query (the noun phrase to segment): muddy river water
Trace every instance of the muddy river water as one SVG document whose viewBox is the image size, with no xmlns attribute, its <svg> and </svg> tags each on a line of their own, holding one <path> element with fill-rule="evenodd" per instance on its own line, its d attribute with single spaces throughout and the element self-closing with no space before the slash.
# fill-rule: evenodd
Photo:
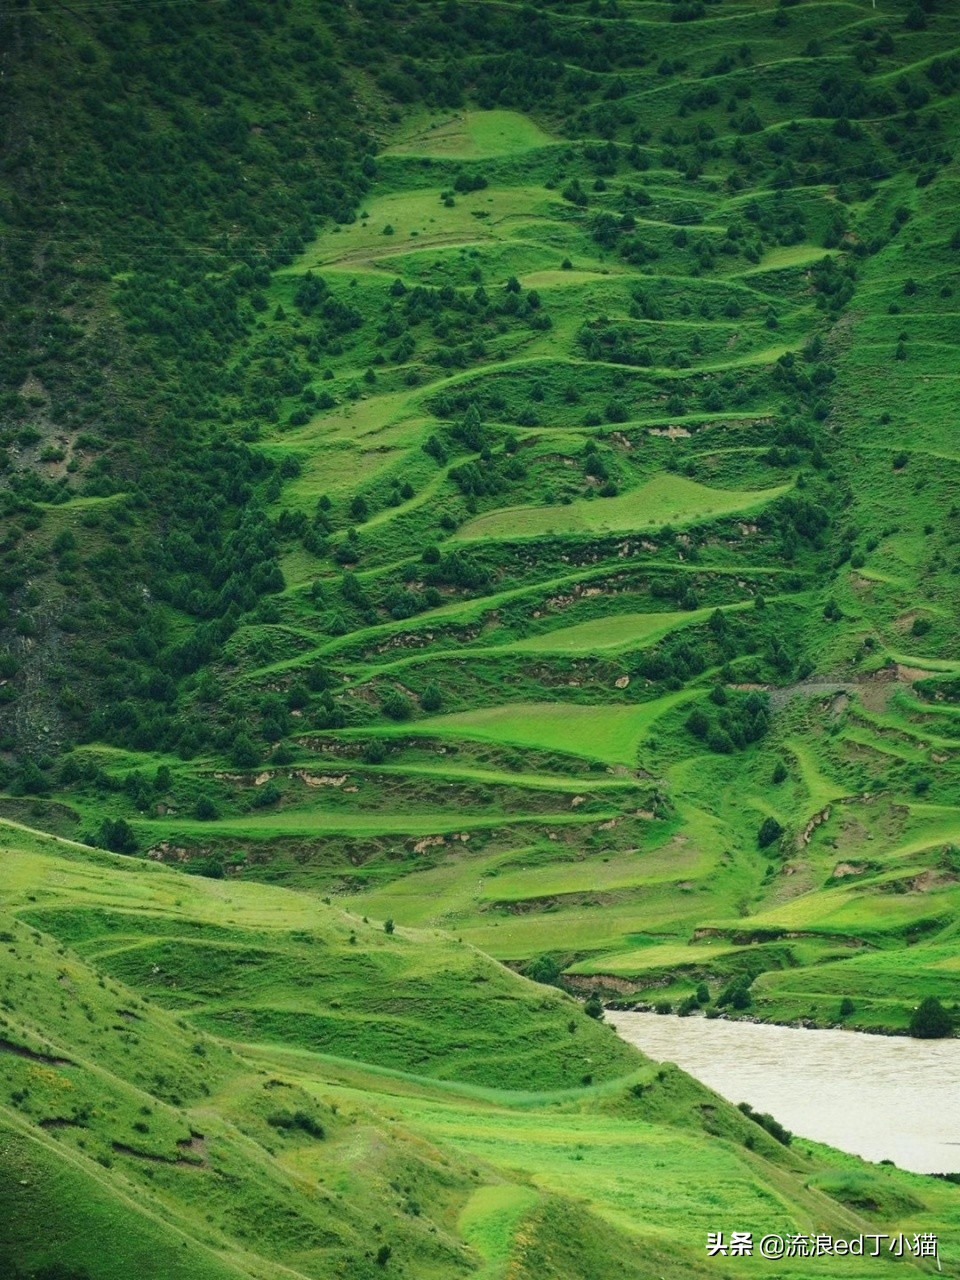
<svg viewBox="0 0 960 1280">
<path fill-rule="evenodd" d="M 610 1011 L 606 1016 L 622 1037 L 656 1060 L 673 1062 L 733 1103 L 747 1102 L 757 1110 L 770 1113 L 794 1133 L 873 1160 L 891 1159 L 901 1168 L 923 1173 L 960 1171 L 960 1039 L 925 1041 L 836 1030 L 812 1030 L 694 1017 Z"/>
</svg>

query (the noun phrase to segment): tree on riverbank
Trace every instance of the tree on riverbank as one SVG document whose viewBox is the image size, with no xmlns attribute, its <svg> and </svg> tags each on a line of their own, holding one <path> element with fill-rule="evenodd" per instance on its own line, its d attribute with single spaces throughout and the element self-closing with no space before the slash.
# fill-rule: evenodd
<svg viewBox="0 0 960 1280">
<path fill-rule="evenodd" d="M 909 1026 L 909 1035 L 914 1038 L 929 1039 L 945 1038 L 953 1034 L 954 1027 L 953 1018 L 936 997 L 928 997 L 913 1011 Z"/>
</svg>

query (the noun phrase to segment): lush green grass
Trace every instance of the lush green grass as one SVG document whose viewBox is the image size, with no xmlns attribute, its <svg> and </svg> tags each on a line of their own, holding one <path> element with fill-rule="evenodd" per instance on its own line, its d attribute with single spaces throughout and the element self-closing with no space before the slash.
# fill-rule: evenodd
<svg viewBox="0 0 960 1280">
<path fill-rule="evenodd" d="M 304 893 L 191 877 L 9 829 L 3 851 L 5 939 L 0 974 L 6 996 L 0 1050 L 3 1203 L 16 1209 L 0 1237 L 2 1264 L 38 1269 L 55 1261 L 99 1276 L 198 1277 L 377 1275 L 376 1248 L 389 1243 L 391 1263 L 419 1276 L 628 1277 L 700 1275 L 702 1241 L 718 1213 L 715 1187 L 724 1187 L 724 1208 L 756 1232 L 776 1224 L 840 1234 L 893 1226 L 893 1203 L 909 1204 L 909 1229 L 939 1229 L 946 1274 L 955 1274 L 948 1247 L 960 1223 L 947 1187 L 889 1169 L 876 1170 L 798 1141 L 786 1152 L 730 1106 L 672 1068 L 657 1069 L 555 989 L 536 987 L 442 934 L 400 931 L 390 935 Z M 800 1265 L 800 1276 L 867 1275 L 865 1262 Z M 876 1211 L 848 1209 L 837 1169 L 868 1190 Z M 327 1043 L 315 1039 L 319 1009 L 340 1026 Z"/>
<path fill-rule="evenodd" d="M 958 94 L 946 52 L 960 43 L 952 6 L 742 5 L 599 4 L 329 6 L 325 17 L 296 1 L 171 18 L 128 8 L 1 17 L 15 92 L 31 89 L 2 179 L 6 369 L 1 696 L 10 721 L 0 763 L 3 912 L 0 1110 L 12 1226 L 0 1238 L 0 1271 L 63 1262 L 93 1275 L 483 1277 L 487 1280 L 597 1280 L 704 1275 L 707 1229 L 936 1230 L 956 1238 L 955 1189 L 773 1141 L 675 1071 L 656 1072 L 554 986 L 535 986 L 488 957 L 629 1003 L 671 1002 L 749 978 L 746 1017 L 831 1025 L 849 996 L 848 1026 L 901 1033 L 924 995 L 953 1002 L 960 868 L 956 303 Z M 32 836 L 33 827 L 130 851 L 124 859 Z M 797 1261 L 790 1275 L 833 1275 L 845 1264 Z M 731 1277 L 766 1264 L 727 1259 Z M 309 1127 L 269 1123 L 300 1110 Z"/>
<path fill-rule="evenodd" d="M 365 202 L 366 218 L 351 226 L 335 228 L 338 234 L 321 237 L 308 253 L 303 265 L 316 269 L 331 266 L 349 270 L 374 266 L 390 269 L 394 255 L 404 250 L 469 245 L 496 238 L 499 226 L 520 218 L 532 236 L 537 216 L 548 216 L 551 202 L 540 189 L 519 186 L 514 188 L 478 191 L 461 197 L 453 209 L 444 207 L 434 191 L 385 194 Z M 482 221 L 472 217 L 476 211 L 486 215 Z"/>
<path fill-rule="evenodd" d="M 530 117 L 513 111 L 491 110 L 487 111 L 466 111 L 445 119 L 426 116 L 420 120 L 412 117 L 404 129 L 402 137 L 389 148 L 389 154 L 408 154 L 469 159 L 492 157 L 522 152 L 554 142 Z"/>
<path fill-rule="evenodd" d="M 634 614 L 598 619 L 518 641 L 512 647 L 520 652 L 553 652 L 574 653 L 595 652 L 611 649 L 637 647 L 642 643 L 650 643 L 687 622 L 702 621 L 704 614 L 665 613 L 661 614 Z"/>
<path fill-rule="evenodd" d="M 677 476 L 658 476 L 636 490 L 608 499 L 581 500 L 558 508 L 520 507 L 498 511 L 471 521 L 458 532 L 463 540 L 486 538 L 529 538 L 554 534 L 631 532 L 656 529 L 665 524 L 682 525 L 734 512 L 755 510 L 785 492 L 787 487 L 758 492 L 718 491 Z"/>
<path fill-rule="evenodd" d="M 130 884 L 112 888 L 109 864 L 68 866 L 62 875 L 49 858 L 23 854 L 14 883 L 53 876 L 56 889 L 37 910 L 36 921 L 118 979 L 146 992 L 157 1004 L 183 1007 L 182 992 L 205 993 L 204 1005 L 187 1016 L 234 1038 L 280 1040 L 431 1074 L 506 1085 L 574 1083 L 600 1032 L 590 1021 L 575 1042 L 564 1024 L 574 1007 L 556 994 L 547 995 L 532 984 L 517 982 L 478 953 L 438 935 L 428 938 L 409 937 L 317 905 L 311 897 L 260 886 L 198 880 L 186 882 L 197 914 L 184 919 L 177 905 L 178 877 L 165 874 L 130 876 Z M 503 981 L 520 997 L 510 1053 L 505 1053 L 493 1027 L 502 1025 Z M 489 1046 L 471 1069 L 457 1064 L 473 1021 L 476 1044 Z M 442 1004 L 452 1040 L 446 1050 L 441 1046 L 437 1016 Z M 629 1066 L 630 1057 L 613 1043 L 609 1067 Z M 85 888 L 85 909 L 72 906 L 75 880 Z M 448 986 L 442 993 L 430 971 L 447 974 Z M 560 1042 L 539 1041 L 550 1022 Z M 312 929 L 319 929 L 317 958 L 311 961 Z M 229 927 L 205 927 L 213 918 L 226 919 Z"/>
<path fill-rule="evenodd" d="M 564 752 L 613 765 L 635 766 L 640 742 L 659 717 L 684 701 L 688 695 L 679 693 L 650 703 L 627 706 L 585 706 L 554 703 L 514 704 L 422 720 L 401 729 L 389 728 L 389 734 L 403 732 L 468 738 L 523 747 L 537 747 Z"/>
<path fill-rule="evenodd" d="M 500 816 L 460 812 L 366 814 L 351 812 L 325 812 L 312 807 L 298 812 L 292 809 L 247 821 L 224 819 L 203 822 L 189 819 L 160 820 L 150 823 L 148 829 L 153 838 L 206 835 L 211 837 L 244 838 L 282 834 L 318 836 L 329 833 L 350 833 L 355 835 L 396 834 L 423 836 L 441 832 L 492 827 L 504 822 Z M 512 820 L 521 823 L 548 821 L 561 824 L 591 820 L 566 813 L 542 815 L 530 814 Z M 611 809 L 605 816 L 613 815 Z"/>
<path fill-rule="evenodd" d="M 451 764 L 442 765 L 407 764 L 403 765 L 383 765 L 377 767 L 380 772 L 406 774 L 452 780 L 458 780 L 526 787 L 567 792 L 620 789 L 635 785 L 631 779 L 623 777 L 568 778 L 555 774 L 527 774 L 480 768 L 464 768 Z"/>
</svg>

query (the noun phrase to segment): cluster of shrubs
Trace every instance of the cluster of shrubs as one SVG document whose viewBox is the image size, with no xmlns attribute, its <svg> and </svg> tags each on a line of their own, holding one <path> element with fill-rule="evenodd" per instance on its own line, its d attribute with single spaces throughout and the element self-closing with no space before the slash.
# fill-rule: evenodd
<svg viewBox="0 0 960 1280">
<path fill-rule="evenodd" d="M 767 695 L 756 691 L 745 694 L 731 694 L 721 685 L 716 685 L 710 695 L 710 700 L 717 710 L 711 714 L 704 707 L 696 707 L 685 720 L 685 727 L 689 733 L 704 743 L 711 751 L 721 754 L 730 754 L 762 739 L 769 729 L 769 701 Z"/>
<path fill-rule="evenodd" d="M 296 1130 L 301 1131 L 316 1139 L 321 1140 L 326 1137 L 324 1126 L 309 1113 L 303 1110 L 299 1109 L 294 1111 L 278 1111 L 267 1116 L 267 1123 L 272 1127 L 279 1130 L 288 1132 Z"/>
<path fill-rule="evenodd" d="M 778 1142 L 785 1146 L 789 1146 L 792 1140 L 793 1134 L 768 1113 L 762 1113 L 755 1111 L 748 1103 L 742 1102 L 737 1105 L 742 1113 L 761 1127 Z"/>
<path fill-rule="evenodd" d="M 395 364 L 407 364 L 418 348 L 423 330 L 428 327 L 437 344 L 423 352 L 423 358 L 444 368 L 464 368 L 487 355 L 487 340 L 521 326 L 538 331 L 550 330 L 552 322 L 536 290 L 523 291 L 518 278 L 511 276 L 500 290 L 492 295 L 481 282 L 471 290 L 456 289 L 451 283 L 438 287 L 421 285 L 407 286 L 399 277 L 391 287 L 377 333 L 378 341 Z M 420 379 L 415 369 L 411 369 L 410 385 Z M 386 356 L 380 352 L 374 362 L 384 364 Z M 371 370 L 368 381 L 376 380 Z"/>
<path fill-rule="evenodd" d="M 728 1006 L 734 1010 L 741 1011 L 750 1007 L 752 1000 L 750 989 L 753 981 L 753 975 L 746 973 L 737 976 L 730 980 L 717 996 L 716 1003 L 717 1008 L 723 1008 Z"/>
</svg>

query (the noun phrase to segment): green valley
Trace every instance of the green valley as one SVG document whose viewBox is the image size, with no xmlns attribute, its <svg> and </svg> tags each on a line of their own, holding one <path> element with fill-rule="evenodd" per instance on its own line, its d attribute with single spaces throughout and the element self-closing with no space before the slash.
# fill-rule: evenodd
<svg viewBox="0 0 960 1280">
<path fill-rule="evenodd" d="M 0 15 L 0 258 L 0 787 L 3 1199 L 15 1207 L 0 1257 L 16 1280 L 370 1275 L 593 1278 L 743 1274 L 762 1260 L 705 1259 L 704 1237 L 725 1224 L 856 1234 L 879 1222 L 957 1239 L 957 1187 L 771 1134 L 673 1067 L 649 1063 L 603 1024 L 601 1004 L 903 1035 L 928 997 L 960 1028 L 960 750 L 958 351 L 960 20 L 946 0 L 541 0 L 526 6 L 476 0 L 228 0 L 209 6 L 14 5 Z M 836 1259 L 808 1260 L 790 1276 L 838 1275 Z"/>
</svg>

